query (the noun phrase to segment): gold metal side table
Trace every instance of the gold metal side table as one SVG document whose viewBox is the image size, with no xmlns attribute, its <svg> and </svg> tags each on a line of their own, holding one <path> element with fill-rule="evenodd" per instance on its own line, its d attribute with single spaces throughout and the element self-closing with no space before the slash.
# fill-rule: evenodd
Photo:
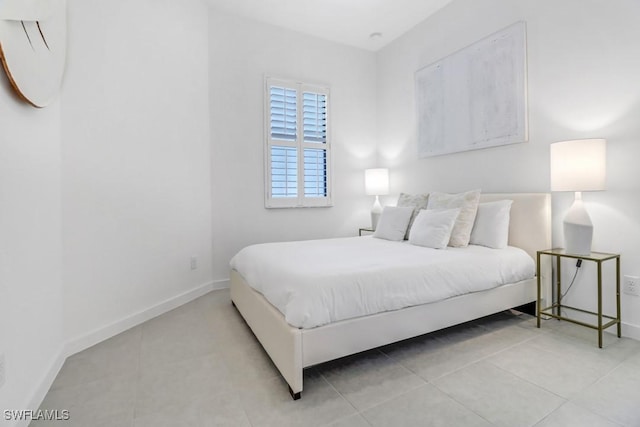
<svg viewBox="0 0 640 427">
<path fill-rule="evenodd" d="M 621 314 L 620 291 L 620 255 L 607 253 L 593 252 L 588 255 L 577 255 L 568 253 L 563 249 L 553 249 L 537 251 L 537 327 L 540 328 L 540 320 L 542 315 L 570 322 L 594 329 L 598 330 L 598 345 L 602 349 L 602 335 L 604 330 L 614 325 L 617 325 L 617 336 L 621 338 Z M 597 263 L 597 312 L 594 312 L 561 304 L 561 262 L 562 258 L 567 258 L 586 261 L 591 261 Z M 616 260 L 616 306 L 617 308 L 616 317 L 609 316 L 602 313 L 602 263 L 611 260 Z M 550 306 L 545 308 L 541 308 L 541 278 L 540 269 L 542 254 L 556 258 L 556 302 Z M 591 315 L 596 316 L 597 324 L 593 324 L 569 318 L 562 315 L 562 308 L 564 308 Z M 603 324 L 603 319 L 609 321 Z"/>
<path fill-rule="evenodd" d="M 376 231 L 372 228 L 368 227 L 362 227 L 364 228 L 359 228 L 359 236 L 360 236 L 364 235 L 361 233 L 365 232 L 368 233 L 372 233 Z"/>
</svg>

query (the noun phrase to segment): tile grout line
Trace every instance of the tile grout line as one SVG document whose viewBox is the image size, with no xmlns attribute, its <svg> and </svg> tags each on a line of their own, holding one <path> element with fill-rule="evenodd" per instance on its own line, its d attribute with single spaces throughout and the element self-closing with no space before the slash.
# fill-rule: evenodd
<svg viewBox="0 0 640 427">
<path fill-rule="evenodd" d="M 426 381 L 433 385 L 432 380 L 437 380 L 453 374 L 468 367 L 481 361 L 485 361 L 489 358 L 506 351 L 521 345 L 538 337 L 531 337 L 518 343 L 513 344 L 494 352 L 481 357 L 471 362 L 464 364 L 453 370 L 445 373 L 437 377 L 430 379 L 425 378 L 417 374 Z"/>
<path fill-rule="evenodd" d="M 332 389 L 342 398 L 354 409 L 356 413 L 360 413 L 359 411 L 351 401 L 347 398 L 339 391 L 335 388 L 333 384 L 327 379 L 323 373 L 319 372 L 318 373 L 320 376 L 329 386 Z"/>
<path fill-rule="evenodd" d="M 234 390 L 227 394 L 233 394 L 235 399 L 237 399 L 243 415 L 246 422 L 250 427 L 255 427 L 254 423 L 252 422 L 242 401 L 242 393 L 238 389 L 240 386 L 236 384 L 236 380 L 232 380 Z M 198 309 L 200 316 L 203 323 L 206 324 L 208 320 L 206 314 L 206 310 L 202 309 Z M 225 365 L 226 365 L 225 356 L 222 350 L 221 353 L 216 355 L 220 357 Z M 215 349 L 210 353 L 208 355 L 216 353 Z M 224 369 L 228 369 L 227 365 Z"/>
<path fill-rule="evenodd" d="M 584 387 L 579 392 L 583 391 L 604 379 L 608 375 L 617 369 L 629 359 L 633 355 L 628 355 L 621 361 L 617 361 L 618 363 Z M 567 401 L 571 401 L 572 398 L 566 398 L 543 386 L 533 383 L 527 379 L 522 377 L 516 373 L 507 370 L 499 366 L 492 362 L 487 360 L 487 362 L 500 369 L 505 372 L 509 373 L 533 385 L 541 388 Z M 555 351 L 552 348 L 541 348 L 536 351 L 543 351 L 554 356 L 563 356 L 565 355 Z M 582 345 L 582 341 L 575 338 L 571 340 L 573 344 L 578 344 Z M 519 344 L 515 345 L 497 352 L 487 357 L 494 356 Z M 522 343 L 538 338 L 539 337 L 532 337 Z"/>
<path fill-rule="evenodd" d="M 578 402 L 572 401 L 568 401 L 571 403 L 579 407 L 584 410 L 596 415 L 609 421 L 617 426 L 622 427 L 632 427 L 630 426 L 626 426 L 608 417 L 607 415 L 596 412 L 595 412 L 589 408 L 584 406 Z"/>
<path fill-rule="evenodd" d="M 445 395 L 466 409 L 478 416 L 492 425 L 496 425 L 488 420 L 480 414 L 475 411 L 457 399 L 452 395 L 448 393 L 429 380 L 429 384 Z M 567 403 L 569 401 L 561 397 L 565 401 L 556 408 L 553 409 L 549 414 L 545 415 L 545 417 L 549 415 L 560 407 Z M 436 380 L 438 380 L 461 370 L 461 368 L 453 372 L 437 378 Z M 520 377 L 501 368 L 497 367 L 499 369 L 520 379 Z M 466 367 L 476 364 L 484 360 L 485 359 L 481 359 L 477 361 L 470 364 L 466 365 Z M 542 420 L 538 420 L 537 422 L 530 427 L 533 427 Z M 534 386 L 539 387 L 538 385 L 533 384 Z M 547 391 L 546 389 L 542 388 L 543 390 Z M 525 379 L 521 379 L 527 382 Z"/>
<path fill-rule="evenodd" d="M 329 424 L 325 424 L 325 426 L 330 426 L 341 420 L 355 415 L 359 415 L 369 426 L 372 426 L 368 419 L 358 410 L 352 402 L 336 389 L 332 383 L 325 377 L 323 373 L 319 372 L 318 373 L 320 376 L 329 386 L 332 389 L 342 398 L 350 405 L 354 408 L 356 414 L 351 414 L 333 421 L 333 422 Z"/>
<path fill-rule="evenodd" d="M 484 361 L 509 374 L 521 379 L 534 386 L 549 392 L 556 396 L 556 394 L 549 391 L 542 387 L 531 383 L 527 380 L 518 376 L 495 365 L 487 360 L 488 358 L 496 355 L 521 345 L 538 337 L 534 336 L 523 341 L 506 347 L 495 352 L 482 357 L 459 368 L 433 379 L 434 380 L 439 380 L 469 367 L 480 362 Z M 466 409 L 478 416 L 492 425 L 494 424 L 478 413 L 439 387 L 431 380 L 427 380 L 429 384 Z M 568 402 L 568 400 L 559 396 L 564 402 L 544 417 L 549 415 Z M 538 420 L 532 427 L 539 423 L 542 420 Z"/>
<path fill-rule="evenodd" d="M 597 415 L 608 420 L 609 421 L 622 427 L 626 427 L 624 425 L 620 425 L 617 421 L 613 420 L 605 414 L 593 411 L 592 409 L 585 406 L 576 401 L 571 398 L 570 402 L 579 407 Z M 585 389 L 593 386 L 604 380 L 608 376 L 616 370 L 620 368 L 625 362 L 621 362 L 621 363 L 597 379 L 587 387 Z"/>
<path fill-rule="evenodd" d="M 438 387 L 436 384 L 429 382 L 430 385 L 443 394 L 448 397 L 453 401 L 472 413 L 484 420 L 489 424 L 493 426 L 496 425 L 490 421 L 480 414 L 475 411 L 471 408 L 467 406 L 463 403 L 458 400 L 453 396 Z"/>
<path fill-rule="evenodd" d="M 410 373 L 414 375 L 424 382 L 424 384 L 423 385 L 428 383 L 428 380 L 419 375 L 417 372 L 415 372 L 408 367 L 404 365 L 401 361 L 394 358 L 384 352 L 380 350 L 376 350 L 380 353 L 385 357 L 391 362 L 397 364 L 405 370 Z M 420 387 L 415 387 L 418 388 Z"/>
<path fill-rule="evenodd" d="M 363 414 L 376 408 L 381 411 L 381 406 L 390 404 L 388 402 L 406 400 L 418 391 L 423 392 L 427 391 L 426 387 L 432 387 L 440 393 L 449 398 L 453 402 L 486 422 L 490 425 L 494 425 L 481 415 L 477 413 L 467 406 L 439 388 L 435 383 L 442 379 L 454 374 L 475 364 L 482 362 L 487 363 L 503 372 L 521 380 L 538 389 L 543 390 L 560 399 L 561 403 L 540 419 L 536 421 L 532 420 L 532 427 L 540 425 L 546 420 L 554 416 L 559 409 L 564 407 L 570 402 L 586 412 L 584 415 L 593 414 L 608 420 L 617 426 L 622 427 L 618 421 L 611 420 L 608 416 L 595 412 L 588 408 L 572 400 L 576 398 L 586 390 L 607 379 L 614 372 L 618 370 L 623 366 L 635 366 L 635 359 L 632 360 L 638 352 L 633 346 L 629 345 L 619 346 L 618 342 L 614 342 L 615 350 L 610 354 L 612 358 L 597 358 L 598 353 L 590 352 L 588 348 L 584 345 L 579 345 L 582 341 L 578 338 L 572 338 L 568 343 L 573 345 L 567 348 L 571 349 L 575 347 L 576 351 L 575 355 L 583 355 L 591 360 L 593 355 L 593 365 L 598 366 L 598 364 L 609 365 L 609 369 L 603 369 L 604 374 L 600 375 L 586 386 L 582 388 L 571 398 L 566 398 L 558 395 L 552 391 L 523 378 L 519 375 L 497 365 L 490 360 L 496 356 L 517 348 L 521 351 L 528 350 L 534 340 L 540 340 L 544 335 L 559 338 L 563 338 L 564 334 L 553 329 L 533 329 L 525 323 L 518 322 L 513 324 L 506 324 L 494 329 L 489 328 L 485 325 L 477 325 L 479 328 L 473 328 L 478 337 L 469 337 L 465 334 L 474 332 L 462 330 L 458 337 L 461 341 L 457 343 L 444 341 L 439 337 L 435 337 L 436 342 L 444 343 L 446 348 L 478 338 L 477 342 L 472 342 L 472 346 L 462 346 L 458 350 L 470 353 L 455 363 L 463 362 L 469 358 L 475 357 L 474 361 L 464 364 L 464 366 L 458 367 L 449 372 L 434 379 L 430 380 L 420 375 L 404 364 L 414 359 L 408 358 L 404 362 L 398 357 L 404 354 L 413 355 L 427 355 L 428 351 L 420 351 L 428 348 L 418 345 L 417 347 L 412 345 L 399 347 L 399 352 L 392 351 L 386 352 L 381 348 L 374 349 L 374 353 L 380 357 L 378 360 L 382 366 L 396 365 L 402 368 L 397 370 L 399 375 L 393 375 L 393 379 L 401 381 L 402 387 L 399 389 L 404 389 L 409 384 L 414 381 L 409 377 L 414 376 L 419 378 L 422 383 L 373 405 L 365 407 L 371 400 L 364 400 L 363 410 L 359 410 L 354 404 L 333 385 L 328 376 L 318 370 L 318 374 L 329 387 L 329 389 L 335 391 L 338 396 L 343 399 L 352 407 L 354 412 L 348 415 L 342 416 L 325 425 L 329 426 L 338 423 L 343 423 L 353 417 L 353 421 L 362 422 L 367 425 L 373 425 L 375 421 L 371 421 Z M 133 410 L 128 414 L 122 414 L 127 422 L 122 424 L 133 427 L 144 421 L 139 420 L 138 415 L 147 416 L 144 414 L 139 414 L 141 407 L 138 405 L 145 402 L 140 402 L 141 397 L 144 397 L 144 390 L 141 386 L 142 374 L 146 370 L 143 366 L 142 349 L 144 346 L 145 338 L 150 332 L 154 337 L 155 329 L 148 329 L 143 328 L 144 323 L 138 326 L 140 328 L 134 339 L 130 342 L 135 345 L 127 346 L 124 350 L 131 348 L 137 349 L 137 364 L 135 368 L 135 378 L 133 394 Z M 251 406 L 246 406 L 240 393 L 237 390 L 233 392 L 235 401 L 240 404 L 238 410 L 233 410 L 237 421 L 249 426 L 254 427 L 260 424 L 261 419 L 257 418 L 253 420 L 250 419 L 246 408 L 251 408 Z M 158 364 L 161 367 L 170 367 L 177 363 L 181 363 L 187 360 L 193 360 L 214 355 L 220 357 L 220 361 L 226 363 L 226 359 L 231 355 L 224 351 L 219 351 L 216 345 L 213 350 L 204 354 L 197 355 L 174 361 Z M 250 387 L 254 384 L 263 384 L 276 378 L 281 378 L 281 374 L 275 370 L 273 378 L 254 378 L 250 383 Z M 497 348 L 481 339 L 492 336 L 495 336 L 500 346 L 504 345 L 504 348 Z M 204 310 L 200 305 L 195 307 L 197 312 L 197 318 L 201 320 L 207 316 L 209 309 Z M 539 332 L 527 337 L 525 333 L 519 334 L 517 329 L 513 330 L 513 328 L 520 328 L 523 330 Z M 420 370 L 421 366 L 429 367 L 431 359 L 427 358 L 423 364 L 417 364 L 414 368 Z M 375 364 L 363 373 L 368 376 L 376 372 Z M 217 324 L 213 322 L 213 327 L 222 328 L 226 329 L 227 323 L 223 322 Z M 226 337 L 218 343 L 225 345 L 230 345 Z M 511 343 L 516 339 L 521 339 L 521 335 L 525 337 L 521 342 Z M 482 351 L 475 353 L 476 345 L 479 345 Z M 433 351 L 439 351 L 443 348 L 437 347 L 433 347 Z M 380 393 L 382 399 L 390 393 Z M 253 346 L 246 350 L 254 352 Z M 547 349 L 545 350 L 551 354 L 557 354 Z M 319 409 L 315 403 L 311 408 Z M 268 411 L 267 414 L 274 412 L 275 408 Z M 91 381 L 89 383 L 101 380 L 100 378 Z M 264 352 L 260 345 L 258 351 Z M 237 381 L 233 379 L 234 389 Z M 399 388 L 394 386 L 389 389 L 392 390 Z M 122 368 L 117 372 L 126 372 Z M 455 364 L 449 364 L 449 366 L 455 366 Z M 390 405 L 392 408 L 396 403 Z M 388 386 L 384 391 L 389 390 Z M 505 331 L 504 335 L 500 331 Z M 220 338 L 216 336 L 216 341 Z M 265 352 L 265 357 L 269 358 Z M 347 377 L 350 372 L 346 372 Z M 491 353 L 482 355 L 486 352 Z M 291 421 L 290 416 L 287 420 Z M 416 344 L 422 344 L 421 341 Z M 439 374 L 438 371 L 433 374 Z M 356 418 L 362 418 L 358 421 Z M 424 343 L 429 346 L 428 342 Z M 626 372 L 623 368 L 622 372 Z"/>
<path fill-rule="evenodd" d="M 426 385 L 426 382 L 423 384 L 401 393 L 397 395 L 384 400 L 376 404 L 365 408 L 360 410 L 345 396 L 337 390 L 333 384 L 327 379 L 323 373 L 319 372 L 319 374 L 323 379 L 337 393 L 355 409 L 356 413 L 360 415 L 370 426 L 371 424 L 365 416 L 363 412 L 367 411 L 400 397 L 410 392 L 412 392 Z M 405 367 L 389 357 L 389 356 L 380 351 L 376 349 L 377 352 L 381 353 L 390 360 L 394 363 L 398 363 L 401 367 L 410 372 L 413 373 Z M 424 381 L 421 377 L 417 376 L 422 380 Z M 335 422 L 339 420 L 333 421 Z"/>
<path fill-rule="evenodd" d="M 403 365 L 398 361 L 392 358 L 377 348 L 376 351 L 380 353 L 392 362 L 397 364 L 410 373 L 414 375 L 424 382 L 424 383 L 382 401 L 374 405 L 369 406 L 361 410 L 356 409 L 357 412 L 362 415 L 362 417 L 366 419 L 362 413 L 365 412 L 396 399 L 427 385 L 428 381 L 423 378 Z M 333 385 L 323 376 L 323 377 L 333 388 Z M 344 398 L 348 401 L 346 397 Z"/>
<path fill-rule="evenodd" d="M 141 357 L 144 328 L 140 324 L 140 335 L 138 345 L 138 352 L 137 356 L 138 360 L 136 372 L 136 387 L 134 401 L 134 407 L 132 423 L 132 427 L 135 427 L 137 416 L 138 418 L 138 409 L 140 388 L 141 382 L 142 362 Z"/>
</svg>

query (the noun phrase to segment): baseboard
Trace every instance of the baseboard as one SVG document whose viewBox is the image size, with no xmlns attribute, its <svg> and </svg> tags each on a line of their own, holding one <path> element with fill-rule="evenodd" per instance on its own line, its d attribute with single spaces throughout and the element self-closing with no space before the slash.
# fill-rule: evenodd
<svg viewBox="0 0 640 427">
<path fill-rule="evenodd" d="M 160 303 L 90 332 L 76 339 L 71 340 L 61 347 L 42 381 L 30 400 L 28 408 L 37 410 L 45 397 L 64 363 L 66 358 L 142 323 L 189 302 L 213 290 L 229 288 L 229 279 L 222 279 L 209 282 L 198 287 L 170 298 Z M 15 427 L 28 427 L 29 421 L 16 421 Z"/>
<path fill-rule="evenodd" d="M 219 279 L 212 282 L 213 288 L 213 290 L 217 290 L 228 289 L 230 288 L 230 279 Z"/>
<path fill-rule="evenodd" d="M 49 368 L 46 372 L 44 378 L 40 381 L 39 385 L 29 400 L 28 405 L 24 408 L 30 408 L 34 410 L 37 410 L 44 399 L 66 359 L 64 346 L 61 346 Z M 15 427 L 26 427 L 30 424 L 30 420 L 23 420 L 15 421 L 13 425 Z"/>
<path fill-rule="evenodd" d="M 640 341 L 640 326 L 623 322 L 622 325 L 622 336 L 625 337 L 634 339 Z"/>
<path fill-rule="evenodd" d="M 78 338 L 68 341 L 65 346 L 65 357 L 68 357 L 127 330 L 189 302 L 215 289 L 221 289 L 218 281 L 212 281 L 170 298 L 160 303 L 121 319 L 103 327 L 94 330 Z"/>
<path fill-rule="evenodd" d="M 213 290 L 223 289 L 229 286 L 229 280 L 217 280 L 201 285 L 196 288 L 170 298 L 160 303 L 86 334 L 81 337 L 69 341 L 62 346 L 53 360 L 47 372 L 32 396 L 27 407 L 35 410 L 39 408 L 65 361 L 67 357 L 92 346 L 153 318 L 189 302 Z M 29 421 L 18 421 L 13 426 L 18 427 L 29 426 Z"/>
</svg>

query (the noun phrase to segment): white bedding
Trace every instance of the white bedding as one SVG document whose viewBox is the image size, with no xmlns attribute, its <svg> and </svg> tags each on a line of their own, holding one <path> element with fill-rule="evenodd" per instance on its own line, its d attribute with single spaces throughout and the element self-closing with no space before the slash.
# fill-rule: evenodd
<svg viewBox="0 0 640 427">
<path fill-rule="evenodd" d="M 239 272 L 250 285 L 284 314 L 287 323 L 295 327 L 310 328 L 337 321 L 441 300 L 463 294 L 484 290 L 534 277 L 535 266 L 532 258 L 523 250 L 513 247 L 494 249 L 471 245 L 465 248 L 450 248 L 439 250 L 412 245 L 407 242 L 395 242 L 369 237 L 360 237 L 262 244 L 254 245 L 242 249 L 231 261 L 231 267 Z"/>
</svg>

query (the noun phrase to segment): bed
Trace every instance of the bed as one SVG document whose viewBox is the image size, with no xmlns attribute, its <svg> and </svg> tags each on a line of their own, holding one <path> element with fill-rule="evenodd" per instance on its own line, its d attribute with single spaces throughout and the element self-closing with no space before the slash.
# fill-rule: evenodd
<svg viewBox="0 0 640 427">
<path fill-rule="evenodd" d="M 467 290 L 463 293 L 434 299 L 413 300 L 409 306 L 374 308 L 370 312 L 350 313 L 347 306 L 327 314 L 318 309 L 320 316 L 309 318 L 286 310 L 268 286 L 268 280 L 278 280 L 278 276 L 266 271 L 251 272 L 245 269 L 243 274 L 231 268 L 231 300 L 264 348 L 288 384 L 293 399 L 300 398 L 303 387 L 303 372 L 304 368 L 377 347 L 428 333 L 505 310 L 534 302 L 537 298 L 536 278 L 531 275 L 521 281 L 518 275 L 511 275 L 503 271 L 498 272 L 508 283 L 477 289 Z M 526 258 L 535 260 L 536 251 L 551 247 L 550 196 L 545 193 L 495 193 L 482 195 L 480 201 L 485 202 L 508 199 L 513 200 L 509 230 L 509 257 L 509 264 L 522 258 L 517 252 L 529 254 Z M 358 251 L 369 246 L 365 239 L 380 240 L 369 238 L 346 239 L 344 245 L 354 245 Z M 542 305 L 550 295 L 550 278 L 542 277 Z M 408 243 L 394 242 L 403 253 L 402 258 L 412 257 Z M 491 249 L 470 248 L 470 252 L 477 252 L 480 257 L 489 257 Z M 367 307 L 384 304 L 378 300 L 362 304 Z M 275 246 L 271 249 L 286 250 L 287 246 Z M 253 288 L 262 290 L 273 303 L 269 302 L 262 293 Z M 341 297 L 336 297 L 332 290 L 330 296 L 340 302 Z M 454 276 L 450 283 L 454 289 L 456 281 Z M 305 305 L 304 301 L 300 300 L 295 306 Z M 367 276 L 361 276 L 359 280 L 367 280 Z M 447 251 L 455 255 L 457 251 Z"/>
</svg>

